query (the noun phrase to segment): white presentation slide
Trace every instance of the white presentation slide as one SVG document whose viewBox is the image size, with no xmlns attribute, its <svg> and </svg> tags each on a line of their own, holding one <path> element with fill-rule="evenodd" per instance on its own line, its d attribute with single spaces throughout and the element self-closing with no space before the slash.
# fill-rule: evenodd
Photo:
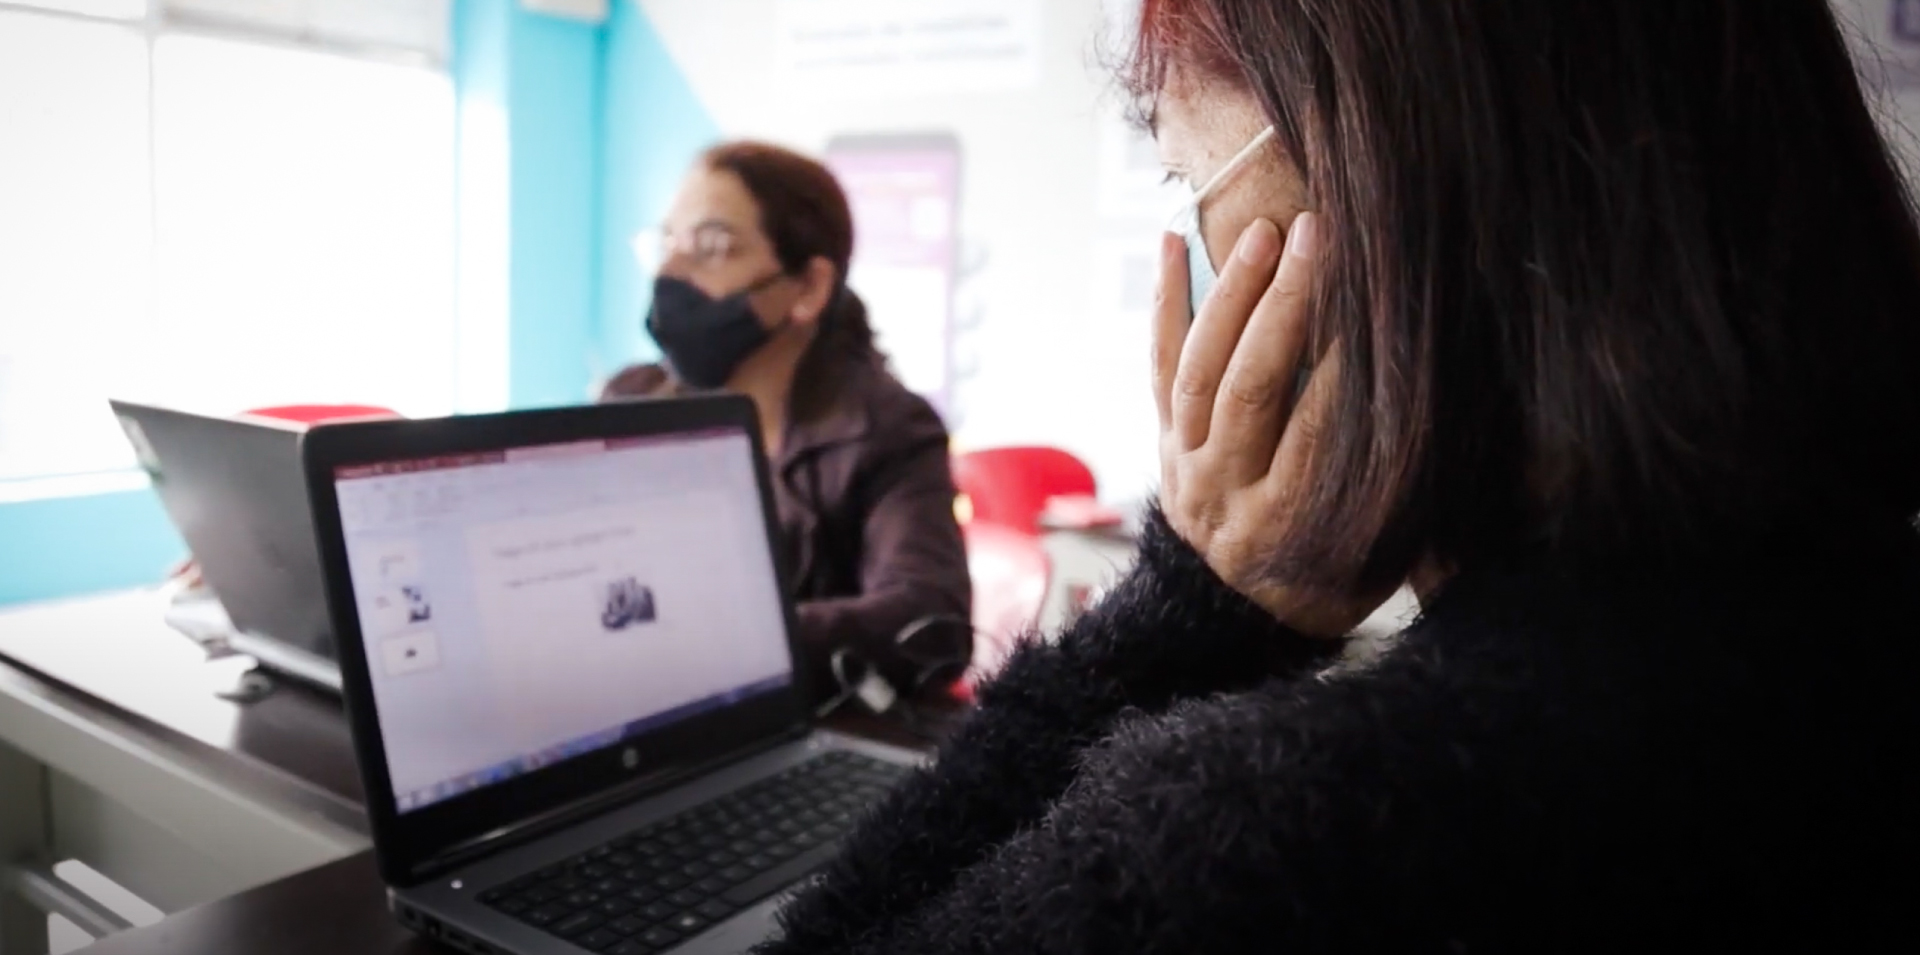
<svg viewBox="0 0 1920 955">
<path fill-rule="evenodd" d="M 673 709 L 785 675 L 790 667 L 781 600 L 768 548 L 749 442 L 743 435 L 553 454 L 340 482 L 342 509 L 362 516 L 348 528 L 348 547 L 392 782 L 397 794 L 445 799 L 447 783 L 628 726 Z"/>
<path fill-rule="evenodd" d="M 787 666 L 778 598 L 766 566 L 747 566 L 742 530 L 758 534 L 758 514 L 740 513 L 739 495 L 714 491 L 683 493 L 573 511 L 494 522 L 469 528 L 466 537 L 492 699 L 522 753 L 532 752 L 778 674 Z"/>
</svg>

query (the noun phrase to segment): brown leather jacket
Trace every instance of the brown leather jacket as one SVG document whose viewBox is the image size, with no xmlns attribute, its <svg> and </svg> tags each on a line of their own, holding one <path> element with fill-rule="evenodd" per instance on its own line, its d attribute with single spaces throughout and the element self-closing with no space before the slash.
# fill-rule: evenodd
<svg viewBox="0 0 1920 955">
<path fill-rule="evenodd" d="M 971 586 L 961 534 L 954 513 L 955 488 L 950 470 L 947 429 L 928 403 L 909 391 L 880 364 L 851 361 L 836 369 L 836 385 L 804 420 L 790 420 L 772 473 L 785 567 L 790 575 L 802 642 L 815 694 L 825 697 L 839 690 L 827 663 L 834 648 L 854 647 L 896 681 L 905 673 L 891 644 L 901 629 L 923 617 L 940 614 L 970 617 Z M 602 400 L 672 396 L 681 388 L 660 365 L 631 366 L 614 377 L 602 392 Z"/>
</svg>

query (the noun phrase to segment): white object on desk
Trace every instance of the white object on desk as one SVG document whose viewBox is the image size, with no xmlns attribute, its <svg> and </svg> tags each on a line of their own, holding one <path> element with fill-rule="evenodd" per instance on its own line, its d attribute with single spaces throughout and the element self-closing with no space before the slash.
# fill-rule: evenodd
<svg viewBox="0 0 1920 955">
<path fill-rule="evenodd" d="M 211 653 L 225 651 L 234 628 L 223 606 L 210 592 L 200 588 L 178 591 L 163 587 L 160 593 L 164 600 L 163 620 L 171 628 Z"/>
<path fill-rule="evenodd" d="M 1039 613 L 1039 633 L 1056 635 L 1075 615 L 1089 607 L 1131 567 L 1136 555 L 1136 545 L 1130 537 L 1113 527 L 1086 530 L 1051 530 L 1042 534 L 1040 542 L 1048 564 L 1047 590 Z"/>
<path fill-rule="evenodd" d="M 235 653 L 247 655 L 246 669 L 256 661 L 272 671 L 297 677 L 310 684 L 339 693 L 342 687 L 338 666 L 334 661 L 284 643 L 236 629 L 223 606 L 208 590 L 197 589 L 178 593 L 170 598 L 162 619 L 172 628 L 206 651 L 210 659 L 221 659 Z"/>
</svg>

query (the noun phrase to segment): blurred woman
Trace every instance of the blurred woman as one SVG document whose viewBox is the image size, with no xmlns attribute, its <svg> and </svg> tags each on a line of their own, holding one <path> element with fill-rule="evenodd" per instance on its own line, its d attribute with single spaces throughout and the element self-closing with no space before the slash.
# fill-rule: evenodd
<svg viewBox="0 0 1920 955">
<path fill-rule="evenodd" d="M 772 469 L 779 519 L 813 686 L 824 694 L 837 690 L 836 672 L 849 678 L 871 666 L 900 689 L 916 690 L 928 671 L 969 650 L 970 581 L 956 517 L 946 429 L 930 404 L 907 390 L 887 369 L 860 299 L 845 283 L 855 237 L 845 193 L 824 165 L 789 150 L 753 141 L 714 146 L 696 163 L 677 193 L 661 229 L 663 258 L 646 324 L 665 361 L 623 370 L 604 389 L 603 400 L 725 390 L 750 396 L 758 410 Z M 911 624 L 941 617 L 960 625 L 926 632 L 959 635 L 952 647 L 902 647 L 898 640 Z"/>
</svg>

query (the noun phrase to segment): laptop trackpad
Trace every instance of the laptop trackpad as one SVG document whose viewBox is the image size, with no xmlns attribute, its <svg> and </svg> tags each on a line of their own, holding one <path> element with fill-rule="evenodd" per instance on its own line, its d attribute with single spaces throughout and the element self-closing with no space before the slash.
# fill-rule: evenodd
<svg viewBox="0 0 1920 955">
<path fill-rule="evenodd" d="M 683 946 L 669 950 L 670 955 L 737 955 L 774 936 L 778 930 L 775 914 L 790 893 L 783 891 L 734 916 L 712 930 L 691 940 Z"/>
</svg>

